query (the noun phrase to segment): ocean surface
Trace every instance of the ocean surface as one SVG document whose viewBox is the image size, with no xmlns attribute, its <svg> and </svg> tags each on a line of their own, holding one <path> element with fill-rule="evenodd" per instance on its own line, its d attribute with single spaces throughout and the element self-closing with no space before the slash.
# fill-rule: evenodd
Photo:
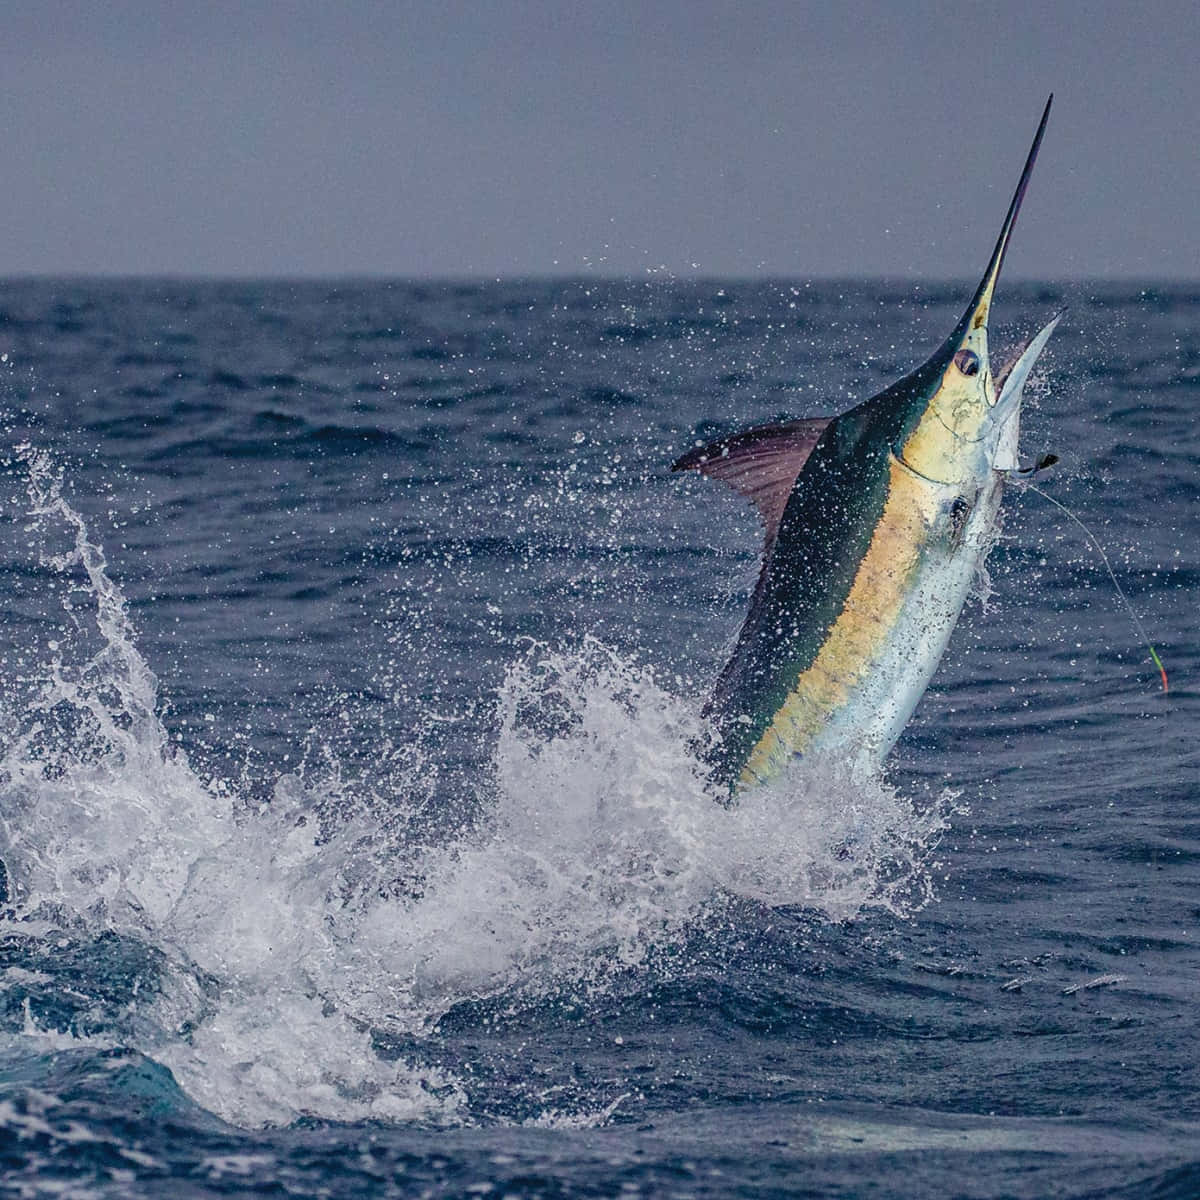
<svg viewBox="0 0 1200 1200">
<path fill-rule="evenodd" d="M 0 839 L 8 896 L 0 922 L 0 1195 L 1196 1197 L 1200 1184 L 1200 287 L 1003 283 L 993 324 L 994 353 L 1070 306 L 1027 393 L 1023 451 L 1062 458 L 1037 484 L 1090 528 L 1171 677 L 1168 693 L 1097 549 L 1070 517 L 1030 489 L 1010 489 L 1001 537 L 928 693 L 878 781 L 856 785 L 805 765 L 726 807 L 692 752 L 702 707 L 742 616 L 761 538 L 753 512 L 714 482 L 669 474 L 670 461 L 699 440 L 779 417 L 837 412 L 922 362 L 957 320 L 968 286 L 684 281 L 482 283 L 14 281 L 0 283 Z"/>
</svg>

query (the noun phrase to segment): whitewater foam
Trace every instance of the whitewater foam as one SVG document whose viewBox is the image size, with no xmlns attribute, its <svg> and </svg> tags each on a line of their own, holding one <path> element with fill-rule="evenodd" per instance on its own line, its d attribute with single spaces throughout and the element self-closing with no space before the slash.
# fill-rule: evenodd
<svg viewBox="0 0 1200 1200">
<path fill-rule="evenodd" d="M 461 1082 L 439 1068 L 392 1061 L 378 1054 L 373 1032 L 424 1033 L 455 1005 L 515 989 L 535 998 L 565 983 L 583 992 L 650 960 L 656 948 L 681 939 L 729 895 L 850 917 L 867 905 L 907 914 L 930 898 L 930 857 L 947 819 L 948 799 L 918 809 L 881 781 L 855 782 L 801 767 L 725 806 L 694 750 L 706 735 L 694 700 L 669 693 L 650 670 L 588 637 L 569 650 L 531 644 L 512 665 L 496 699 L 496 738 L 487 779 L 488 819 L 432 846 L 413 843 L 404 820 L 380 821 L 377 796 L 368 805 L 331 759 L 325 769 L 278 777 L 269 803 L 252 802 L 237 780 L 202 780 L 162 727 L 155 677 L 137 650 L 124 600 L 47 455 L 24 447 L 31 525 L 48 591 L 60 585 L 67 622 L 46 647 L 40 669 L 5 687 L 0 778 L 4 799 L 0 841 L 25 917 L 117 932 L 161 951 L 167 976 L 131 1017 L 112 1011 L 112 1033 L 168 1067 L 190 1097 L 227 1119 L 247 1125 L 282 1124 L 308 1113 L 329 1119 L 466 1120 L 470 1101 Z M 393 782 L 397 797 L 422 790 L 415 753 Z"/>
</svg>

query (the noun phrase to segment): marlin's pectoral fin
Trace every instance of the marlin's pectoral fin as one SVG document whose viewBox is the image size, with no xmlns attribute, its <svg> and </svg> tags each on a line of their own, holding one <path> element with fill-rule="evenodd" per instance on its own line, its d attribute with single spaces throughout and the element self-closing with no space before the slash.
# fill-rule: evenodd
<svg viewBox="0 0 1200 1200">
<path fill-rule="evenodd" d="M 756 505 L 765 526 L 768 545 L 773 541 L 792 489 L 811 452 L 832 418 L 798 420 L 750 429 L 691 450 L 672 463 L 672 471 L 696 470 L 709 477 L 721 480 Z"/>
<path fill-rule="evenodd" d="M 974 504 L 974 500 L 968 500 L 964 495 L 955 499 L 950 509 L 950 520 L 951 526 L 950 543 L 953 549 L 957 550 L 962 543 Z"/>
</svg>

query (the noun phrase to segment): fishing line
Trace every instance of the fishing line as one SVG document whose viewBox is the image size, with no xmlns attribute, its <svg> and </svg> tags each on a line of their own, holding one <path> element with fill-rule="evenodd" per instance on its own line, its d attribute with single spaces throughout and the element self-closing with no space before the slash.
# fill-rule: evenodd
<svg viewBox="0 0 1200 1200">
<path fill-rule="evenodd" d="M 1085 523 L 1062 503 L 1030 482 L 1026 482 L 1024 486 L 1050 502 L 1074 522 L 1084 533 L 1098 552 L 1113 585 L 1125 607 L 1139 635 L 1147 647 L 1151 658 L 1161 675 L 1163 693 L 1168 693 L 1168 678 L 1163 663 L 1150 640 L 1141 620 L 1122 588 L 1099 541 Z"/>
</svg>

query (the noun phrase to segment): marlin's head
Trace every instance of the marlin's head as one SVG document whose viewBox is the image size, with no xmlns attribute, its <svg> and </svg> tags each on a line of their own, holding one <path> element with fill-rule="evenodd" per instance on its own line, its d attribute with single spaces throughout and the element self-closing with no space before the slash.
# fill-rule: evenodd
<svg viewBox="0 0 1200 1200">
<path fill-rule="evenodd" d="M 981 455 L 991 461 L 1000 429 L 1011 414 L 999 412 L 997 386 L 991 367 L 988 345 L 988 321 L 996 283 L 1049 116 L 1052 97 L 1048 101 L 990 261 L 973 298 L 950 336 L 928 361 L 899 385 L 909 394 L 908 418 L 896 451 L 904 463 L 922 476 L 941 483 L 962 483 L 978 471 Z"/>
</svg>

